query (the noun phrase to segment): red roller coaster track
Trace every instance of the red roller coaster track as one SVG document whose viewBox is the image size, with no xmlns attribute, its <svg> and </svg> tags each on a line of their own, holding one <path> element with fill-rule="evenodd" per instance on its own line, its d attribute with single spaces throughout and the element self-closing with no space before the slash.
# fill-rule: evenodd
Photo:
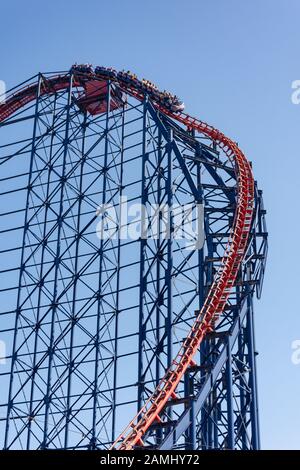
<svg viewBox="0 0 300 470">
<path fill-rule="evenodd" d="M 221 265 L 215 277 L 203 306 L 199 312 L 189 333 L 172 363 L 152 395 L 139 412 L 115 441 L 111 449 L 131 450 L 136 446 L 143 446 L 143 438 L 151 425 L 156 421 L 160 421 L 160 416 L 169 400 L 176 398 L 176 389 L 188 367 L 194 364 L 194 356 L 207 332 L 211 331 L 215 322 L 223 311 L 237 276 L 238 271 L 243 259 L 247 245 L 252 223 L 254 194 L 254 181 L 250 164 L 235 142 L 213 127 L 182 112 L 174 113 L 160 102 L 153 103 L 157 109 L 175 120 L 213 140 L 224 152 L 234 165 L 237 183 L 237 202 L 235 216 L 227 247 L 223 256 Z M 18 90 L 7 98 L 6 102 L 0 105 L 0 122 L 8 118 L 19 109 L 39 96 L 54 93 L 69 86 L 71 81 L 67 75 L 56 75 L 42 80 Z M 117 77 L 114 80 L 123 91 L 140 100 L 144 99 L 144 95 L 141 91 L 141 82 L 135 81 L 140 86 L 135 87 L 132 83 L 128 84 Z M 91 73 L 83 75 L 74 73 L 72 87 L 82 87 L 87 90 L 86 84 L 98 77 Z M 103 75 L 102 80 L 108 79 Z"/>
</svg>

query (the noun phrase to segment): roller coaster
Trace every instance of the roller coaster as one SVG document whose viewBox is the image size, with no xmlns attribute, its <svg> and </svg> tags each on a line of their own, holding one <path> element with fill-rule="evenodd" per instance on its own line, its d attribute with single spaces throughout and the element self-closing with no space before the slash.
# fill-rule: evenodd
<svg viewBox="0 0 300 470">
<path fill-rule="evenodd" d="M 9 344 L 8 367 L 1 375 L 7 382 L 7 395 L 0 407 L 7 412 L 1 418 L 5 437 L 4 448 L 77 448 L 126 450 L 141 449 L 203 449 L 220 448 L 259 449 L 259 432 L 253 314 L 253 295 L 260 297 L 267 253 L 267 235 L 262 195 L 255 182 L 251 165 L 237 144 L 215 128 L 187 114 L 180 99 L 132 73 L 88 65 L 73 65 L 69 71 L 50 74 L 39 74 L 9 92 L 0 107 L 0 132 L 5 130 L 13 141 L 6 143 L 1 136 L 0 163 L 3 169 L 14 163 L 13 173 L 4 171 L 2 181 L 15 182 L 19 159 L 28 158 L 26 170 L 20 162 L 20 172 L 29 178 L 24 186 L 22 235 L 15 267 L 3 269 L 3 273 L 17 271 L 16 286 L 1 289 L 6 295 L 10 289 L 17 293 L 17 307 L 9 305 L 2 313 L 1 335 L 7 334 Z M 195 204 L 204 204 L 205 247 L 186 253 L 173 240 L 150 242 L 144 239 L 136 240 L 140 258 L 121 264 L 120 256 L 127 248 L 118 240 L 95 247 L 88 230 L 97 220 L 91 194 L 97 194 L 103 203 L 117 200 L 125 188 L 134 185 L 133 198 L 138 195 L 144 204 L 150 204 L 151 194 L 159 202 L 188 197 Z M 136 288 L 138 302 L 127 309 L 139 319 L 132 330 L 122 330 L 122 318 L 127 312 L 122 302 L 123 292 L 133 293 Z M 85 239 L 100 263 L 89 281 L 83 268 L 83 259 L 89 251 L 80 252 L 80 247 Z M 138 159 L 141 164 L 140 176 L 128 183 L 124 168 L 137 160 L 133 149 L 138 145 L 140 149 Z M 137 285 L 126 286 L 120 281 L 122 270 L 134 266 L 139 275 Z M 137 379 L 126 385 L 119 365 L 124 357 Z M 17 131 L 9 134 L 9 129 L 17 129 L 33 121 L 31 137 L 25 136 L 16 141 Z M 174 283 L 180 279 L 193 286 L 175 291 Z M 90 194 L 94 174 L 101 179 L 101 185 Z M 79 328 L 90 336 L 86 343 L 77 336 Z M 75 212 L 64 206 L 66 201 L 71 206 L 76 199 L 77 208 Z M 9 204 L 3 216 L 17 212 Z M 7 258 L 13 249 L 4 247 L 2 252 Z M 88 290 L 96 279 L 97 284 L 89 298 Z M 5 225 L 2 234 L 11 234 L 11 228 Z M 91 343 L 90 357 L 82 355 Z M 69 286 L 73 294 L 66 300 L 65 296 Z M 67 189 L 74 192 L 74 198 L 67 198 Z M 9 192 L 4 189 L 1 195 L 4 202 Z M 184 334 L 183 340 L 178 338 L 178 327 Z M 136 405 L 138 414 L 129 419 Z M 83 389 L 79 385 L 79 378 L 87 386 Z M 131 344 L 135 344 L 135 350 L 129 354 Z"/>
</svg>

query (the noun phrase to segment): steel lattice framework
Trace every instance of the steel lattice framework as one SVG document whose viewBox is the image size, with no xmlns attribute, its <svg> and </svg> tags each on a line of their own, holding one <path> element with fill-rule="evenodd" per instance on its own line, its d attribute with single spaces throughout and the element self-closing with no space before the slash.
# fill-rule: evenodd
<svg viewBox="0 0 300 470">
<path fill-rule="evenodd" d="M 37 75 L 9 92 L 6 103 L 0 105 L 1 251 L 0 291 L 1 309 L 1 339 L 6 346 L 6 363 L 1 365 L 1 433 L 4 449 L 105 449 L 110 448 L 259 449 L 259 433 L 253 316 L 253 300 L 255 293 L 260 297 L 267 253 L 267 236 L 262 194 L 253 181 L 251 167 L 235 144 L 217 131 L 181 112 L 176 114 L 153 98 L 151 92 L 118 79 L 97 76 L 91 71 L 82 74 L 72 68 L 70 72 Z M 175 225 L 172 215 L 168 222 L 171 236 L 166 238 L 162 219 L 159 213 L 154 226 L 147 226 L 148 237 L 126 237 L 121 235 L 132 228 L 132 223 L 124 223 L 123 195 L 129 203 L 140 203 L 149 208 L 153 205 L 204 205 L 205 244 L 199 249 L 187 250 L 183 241 L 174 236 Z M 96 237 L 99 220 L 98 205 L 116 208 L 116 218 L 109 221 L 110 237 Z"/>
</svg>

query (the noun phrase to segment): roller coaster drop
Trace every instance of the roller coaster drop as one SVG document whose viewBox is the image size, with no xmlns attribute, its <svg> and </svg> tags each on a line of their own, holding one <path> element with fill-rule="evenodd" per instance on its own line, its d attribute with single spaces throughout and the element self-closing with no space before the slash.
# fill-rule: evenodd
<svg viewBox="0 0 300 470">
<path fill-rule="evenodd" d="M 251 166 L 237 144 L 213 127 L 186 114 L 183 103 L 175 96 L 158 90 L 153 84 L 132 74 L 105 68 L 75 65 L 68 73 L 39 74 L 10 92 L 0 107 L 0 128 L 8 142 L 1 137 L 1 146 L 3 227 L 2 234 L 8 241 L 13 230 L 19 234 L 19 245 L 13 247 L 5 242 L 1 251 L 3 269 L 1 273 L 11 285 L 2 284 L 3 303 L 1 334 L 7 345 L 7 364 L 1 374 L 4 383 L 1 407 L 1 424 L 5 437 L 4 448 L 77 448 L 130 450 L 136 448 L 181 449 L 259 449 L 259 433 L 253 317 L 253 295 L 260 296 L 267 252 L 267 237 L 262 196 L 254 181 Z M 184 250 L 178 240 L 164 238 L 123 241 L 119 238 L 96 241 L 92 228 L 96 221 L 95 210 L 99 202 L 118 205 L 124 190 L 132 200 L 139 200 L 147 206 L 154 202 L 204 204 L 205 244 L 200 250 Z M 11 226 L 17 213 L 24 215 L 24 224 Z M 123 428 L 136 406 L 139 413 Z M 14 140 L 19 128 L 23 128 L 19 141 Z M 119 219 L 115 229 L 118 234 L 122 224 Z M 4 185 L 18 183 L 11 191 Z M 6 200 L 11 192 L 15 203 Z M 28 137 L 29 122 L 32 135 Z"/>
</svg>

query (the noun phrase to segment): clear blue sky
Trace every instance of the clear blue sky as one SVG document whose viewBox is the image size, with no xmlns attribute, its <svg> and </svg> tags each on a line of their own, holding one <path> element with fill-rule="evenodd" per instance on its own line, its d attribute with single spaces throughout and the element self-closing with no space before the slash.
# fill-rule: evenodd
<svg viewBox="0 0 300 470">
<path fill-rule="evenodd" d="M 1 26 L 0 30 L 1 58 L 0 78 L 10 87 L 38 72 L 66 69 L 76 61 L 129 69 L 156 82 L 160 86 L 176 93 L 184 99 L 187 111 L 214 125 L 235 139 L 253 162 L 255 175 L 264 193 L 270 241 L 269 260 L 263 297 L 256 305 L 256 325 L 259 373 L 259 394 L 262 440 L 263 448 L 300 448 L 300 367 L 291 363 L 291 341 L 300 339 L 299 274 L 300 259 L 296 246 L 300 231 L 298 215 L 299 171 L 299 139 L 300 107 L 291 103 L 291 82 L 300 78 L 299 54 L 300 50 L 300 0 L 252 0 L 248 2 L 237 0 L 192 0 L 184 2 L 180 0 L 111 0 L 107 2 L 97 0 L 40 2 L 36 0 L 1 2 Z"/>
</svg>

